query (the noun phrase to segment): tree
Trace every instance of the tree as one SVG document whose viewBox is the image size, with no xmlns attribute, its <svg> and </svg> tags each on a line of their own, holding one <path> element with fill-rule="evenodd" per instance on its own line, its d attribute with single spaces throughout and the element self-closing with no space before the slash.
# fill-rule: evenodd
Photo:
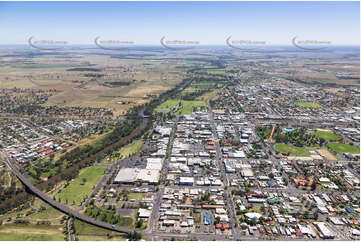
<svg viewBox="0 0 361 242">
<path fill-rule="evenodd" d="M 316 188 L 317 187 L 315 182 L 313 182 L 311 186 L 311 190 L 314 191 Z"/>
<path fill-rule="evenodd" d="M 141 228 L 143 225 L 143 221 L 144 220 L 140 219 L 136 222 L 136 228 Z"/>
</svg>

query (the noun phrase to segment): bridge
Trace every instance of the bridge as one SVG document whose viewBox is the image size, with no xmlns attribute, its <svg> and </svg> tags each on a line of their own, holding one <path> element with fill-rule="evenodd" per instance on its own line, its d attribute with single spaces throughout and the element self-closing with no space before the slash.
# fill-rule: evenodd
<svg viewBox="0 0 361 242">
<path fill-rule="evenodd" d="M 25 186 L 31 191 L 45 202 L 64 213 L 68 215 L 90 224 L 107 229 L 118 232 L 126 233 L 130 233 L 134 231 L 134 230 L 113 225 L 105 222 L 99 221 L 85 215 L 79 213 L 70 209 L 70 208 L 65 205 L 54 200 L 37 188 L 23 175 L 20 172 L 10 160 L 6 154 L 4 157 L 4 159 L 7 164 L 12 171 Z M 140 233 L 139 231 L 136 232 Z"/>
</svg>

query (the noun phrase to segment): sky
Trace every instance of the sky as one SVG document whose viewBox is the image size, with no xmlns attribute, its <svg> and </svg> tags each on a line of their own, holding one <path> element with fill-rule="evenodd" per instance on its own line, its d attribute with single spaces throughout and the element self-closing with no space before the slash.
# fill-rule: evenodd
<svg viewBox="0 0 361 242">
<path fill-rule="evenodd" d="M 65 41 L 69 44 L 93 44 L 96 37 L 107 40 L 131 41 L 137 44 L 158 44 L 163 35 L 167 40 L 197 41 L 203 45 L 224 45 L 226 39 L 230 36 L 235 40 L 265 41 L 269 45 L 288 45 L 295 36 L 303 40 L 331 41 L 333 45 L 359 45 L 360 39 L 360 2 L 354 2 L 50 2 L 0 2 L 0 44 L 26 44 L 31 35 L 40 40 Z"/>
</svg>

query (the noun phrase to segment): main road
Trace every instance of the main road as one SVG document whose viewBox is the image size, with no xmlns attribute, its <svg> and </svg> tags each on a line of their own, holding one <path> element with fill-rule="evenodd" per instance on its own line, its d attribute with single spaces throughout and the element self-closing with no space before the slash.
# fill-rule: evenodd
<svg viewBox="0 0 361 242">
<path fill-rule="evenodd" d="M 129 233 L 134 231 L 131 229 L 125 228 L 117 226 L 104 222 L 96 220 L 92 218 L 79 213 L 69 208 L 63 204 L 56 201 L 51 198 L 37 188 L 23 175 L 20 172 L 10 160 L 6 153 L 4 155 L 4 159 L 7 165 L 23 184 L 32 192 L 44 201 L 62 212 L 80 220 L 96 226 L 115 231 L 120 232 Z M 140 233 L 142 232 L 136 231 Z"/>
</svg>

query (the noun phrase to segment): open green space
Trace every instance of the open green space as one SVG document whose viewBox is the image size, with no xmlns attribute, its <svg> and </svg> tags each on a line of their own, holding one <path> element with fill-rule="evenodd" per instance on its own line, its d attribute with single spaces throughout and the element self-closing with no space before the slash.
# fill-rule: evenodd
<svg viewBox="0 0 361 242">
<path fill-rule="evenodd" d="M 180 100 L 168 100 L 164 102 L 158 106 L 156 110 L 168 109 L 172 109 L 173 108 L 178 104 Z"/>
<path fill-rule="evenodd" d="M 302 108 L 322 108 L 324 107 L 319 104 L 314 102 L 296 102 L 295 104 Z"/>
<path fill-rule="evenodd" d="M 315 137 L 320 138 L 318 139 L 322 138 L 327 141 L 337 141 L 342 139 L 342 137 L 336 134 L 331 131 L 317 131 L 313 133 Z"/>
<path fill-rule="evenodd" d="M 275 147 L 276 150 L 282 153 L 289 153 L 290 156 L 309 156 L 310 154 L 306 149 L 294 146 L 295 145 L 287 144 L 276 144 Z"/>
<path fill-rule="evenodd" d="M 17 224 L 13 224 L 9 225 L 5 224 L 0 226 L 0 241 L 57 241 L 64 240 L 64 236 L 62 233 L 62 226 L 44 225 L 35 225 Z"/>
<path fill-rule="evenodd" d="M 178 100 L 168 100 L 158 106 L 156 110 L 158 111 L 166 109 L 171 109 L 175 107 L 180 103 L 180 106 L 176 113 L 179 114 L 190 114 L 192 113 L 194 108 L 198 107 L 202 107 L 207 106 L 207 103 L 204 101 L 196 101 Z"/>
<path fill-rule="evenodd" d="M 134 199 L 138 201 L 142 200 L 145 196 L 145 193 L 130 193 L 129 192 L 128 197 L 129 200 Z"/>
<path fill-rule="evenodd" d="M 93 188 L 101 179 L 104 173 L 105 168 L 101 167 L 97 167 L 89 167 L 85 168 L 81 171 L 79 176 L 74 180 L 65 188 L 59 193 L 55 197 L 59 202 L 59 200 L 63 203 L 68 203 L 77 205 L 81 205 L 82 201 L 89 196 Z"/>
<path fill-rule="evenodd" d="M 88 239 L 92 236 L 97 236 L 96 238 L 102 238 L 108 240 L 107 235 L 109 235 L 115 240 L 125 240 L 125 234 L 120 233 L 109 230 L 102 228 L 83 222 L 79 220 L 74 220 L 74 228 L 76 236 L 81 240 L 95 240 L 95 237 L 91 238 L 93 239 Z"/>
<path fill-rule="evenodd" d="M 208 104 L 204 101 L 186 101 L 182 100 L 180 109 L 177 112 L 177 114 L 191 114 L 193 112 L 193 108 L 200 107 L 208 106 L 206 105 Z"/>
<path fill-rule="evenodd" d="M 124 158 L 134 154 L 140 151 L 143 145 L 143 141 L 141 140 L 136 140 L 131 143 L 121 148 L 119 152 L 120 156 Z"/>
<path fill-rule="evenodd" d="M 360 152 L 360 148 L 357 146 L 348 144 L 336 143 L 328 143 L 327 146 L 327 148 L 334 152 L 341 154 L 344 153 L 359 154 Z"/>
</svg>

